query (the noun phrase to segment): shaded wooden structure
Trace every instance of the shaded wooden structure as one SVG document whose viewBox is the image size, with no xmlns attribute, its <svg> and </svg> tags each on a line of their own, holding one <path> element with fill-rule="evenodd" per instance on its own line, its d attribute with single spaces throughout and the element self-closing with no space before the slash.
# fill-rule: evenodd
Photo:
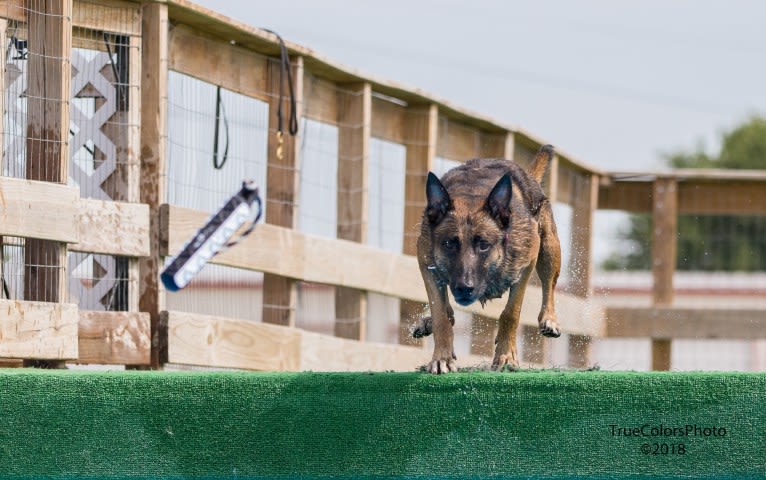
<svg viewBox="0 0 766 480">
<path fill-rule="evenodd" d="M 274 35 L 222 16 L 187 1 L 7 0 L 0 2 L 0 36 L 4 44 L 26 40 L 29 52 L 26 156 L 30 162 L 24 178 L 0 177 L 0 235 L 25 239 L 26 264 L 55 267 L 56 279 L 36 282 L 32 268 L 25 273 L 29 286 L 23 299 L 0 299 L 0 359 L 54 360 L 160 368 L 165 363 L 251 369 L 410 369 L 427 359 L 428 352 L 409 344 L 404 323 L 399 345 L 365 344 L 367 292 L 400 298 L 403 318 L 422 308 L 427 299 L 413 255 L 424 200 L 425 178 L 437 157 L 461 161 L 476 156 L 503 156 L 525 164 L 544 141 L 523 129 L 471 112 L 438 97 L 341 66 L 302 46 L 288 43 L 299 116 L 338 127 L 337 239 L 308 235 L 296 230 L 296 199 L 300 194 L 300 137 L 285 136 L 284 157 L 276 159 L 276 111 L 279 101 L 278 41 Z M 600 337 L 650 337 L 653 341 L 653 368 L 670 369 L 670 344 L 677 337 L 766 338 L 766 311 L 741 311 L 724 329 L 715 312 L 673 308 L 676 215 L 684 213 L 766 214 L 766 173 L 693 170 L 633 174 L 601 171 L 559 150 L 544 185 L 551 200 L 573 206 L 571 282 L 558 297 L 560 321 L 570 336 L 570 360 L 576 366 L 588 365 L 590 339 Z M 181 73 L 268 104 L 269 119 L 266 222 L 236 248 L 213 258 L 214 263 L 264 273 L 263 323 L 167 310 L 159 275 L 165 256 L 174 254 L 205 220 L 207 213 L 167 203 L 168 72 Z M 101 36 L 121 39 L 121 78 L 111 78 L 122 99 L 111 134 L 123 158 L 111 178 L 111 199 L 89 198 L 67 181 L 70 164 L 69 105 L 77 94 L 70 85 L 71 51 Z M 602 308 L 590 301 L 594 213 L 599 209 L 652 213 L 654 220 L 654 308 Z M 368 175 L 371 137 L 403 145 L 406 150 L 403 251 L 395 254 L 366 244 Z M 96 311 L 78 306 L 68 290 L 66 256 L 69 251 L 118 256 L 126 267 L 127 295 L 123 311 Z M 296 281 L 335 285 L 336 317 L 335 337 L 295 329 Z M 472 354 L 485 355 L 491 350 L 495 319 L 504 305 L 500 300 L 484 308 L 470 306 L 475 324 Z M 521 319 L 530 332 L 535 328 L 540 288 L 530 288 Z M 546 348 L 540 336 L 527 333 L 527 341 Z M 10 21 L 14 23 L 13 38 L 7 38 Z M 54 74 L 38 75 L 39 68 Z"/>
</svg>

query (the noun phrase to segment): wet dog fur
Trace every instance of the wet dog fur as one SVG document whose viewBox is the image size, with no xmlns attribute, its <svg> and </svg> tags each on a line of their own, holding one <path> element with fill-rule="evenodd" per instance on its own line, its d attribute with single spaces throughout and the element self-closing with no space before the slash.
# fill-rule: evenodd
<svg viewBox="0 0 766 480">
<path fill-rule="evenodd" d="M 554 291 L 560 270 L 561 259 L 560 246 L 550 204 L 541 187 L 541 181 L 554 153 L 553 147 L 545 144 L 537 153 L 528 171 L 511 161 L 500 159 L 473 159 L 449 171 L 439 180 L 433 173 L 429 173 L 426 187 L 427 201 L 417 246 L 418 262 L 428 295 L 431 316 L 421 320 L 413 330 L 413 337 L 434 334 L 434 353 L 427 369 L 430 373 L 439 374 L 458 370 L 453 345 L 454 313 L 447 294 L 448 287 L 456 303 L 466 306 L 478 301 L 482 304 L 509 291 L 508 303 L 500 316 L 492 368 L 499 369 L 506 365 L 518 366 L 516 339 L 523 296 L 530 276 L 535 267 L 542 284 L 542 305 L 538 319 L 540 334 L 550 337 L 560 336 L 554 305 Z"/>
</svg>

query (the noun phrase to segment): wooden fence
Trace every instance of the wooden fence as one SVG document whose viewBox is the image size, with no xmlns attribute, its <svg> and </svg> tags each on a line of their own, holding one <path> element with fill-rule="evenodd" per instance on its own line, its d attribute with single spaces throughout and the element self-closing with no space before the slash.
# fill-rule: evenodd
<svg viewBox="0 0 766 480">
<path fill-rule="evenodd" d="M 311 236 L 296 229 L 300 178 L 300 136 L 285 136 L 283 159 L 276 158 L 277 109 L 280 99 L 277 37 L 182 0 L 136 2 L 96 0 L 0 1 L 0 30 L 4 46 L 11 45 L 25 65 L 26 95 L 26 157 L 38 156 L 57 175 L 41 179 L 28 167 L 23 176 L 0 176 L 0 234 L 30 249 L 34 241 L 46 241 L 54 253 L 29 260 L 57 272 L 53 298 L 32 293 L 0 300 L 0 359 L 43 360 L 158 368 L 166 364 L 277 370 L 411 369 L 429 358 L 425 348 L 410 344 L 403 319 L 399 345 L 365 343 L 366 295 L 370 292 L 401 298 L 402 319 L 422 309 L 426 298 L 414 256 L 416 233 L 425 199 L 425 177 L 438 157 L 459 161 L 478 156 L 501 156 L 525 163 L 544 141 L 524 130 L 472 112 L 421 91 L 371 77 L 335 63 L 306 48 L 288 42 L 299 116 L 338 127 L 337 238 Z M 640 337 L 653 339 L 653 367 L 670 369 L 670 343 L 673 338 L 766 338 L 765 311 L 713 312 L 674 308 L 672 278 L 675 264 L 676 220 L 679 213 L 722 213 L 766 215 L 766 174 L 757 172 L 671 171 L 658 174 L 619 174 L 595 169 L 559 149 L 544 185 L 551 200 L 573 207 L 571 247 L 577 273 L 558 297 L 559 319 L 570 339 L 570 362 L 578 367 L 589 363 L 589 339 L 603 337 Z M 204 221 L 209 213 L 168 203 L 168 72 L 176 72 L 268 104 L 266 221 L 238 246 L 214 258 L 213 263 L 264 273 L 262 322 L 168 310 L 159 274 L 166 256 L 174 254 Z M 654 220 L 654 308 L 603 308 L 591 300 L 593 221 L 597 209 L 652 213 Z M 107 104 L 109 95 L 95 81 L 77 86 L 73 60 L 78 48 L 109 53 L 104 68 L 98 71 L 123 100 L 110 118 L 112 126 L 99 129 L 115 146 L 116 167 L 103 181 L 112 186 L 106 199 L 88 196 L 71 181 L 73 132 L 61 127 L 72 122 L 69 105 L 87 96 Z M 406 148 L 403 250 L 396 254 L 366 244 L 369 148 L 373 137 L 402 145 Z M 92 310 L 73 294 L 67 258 L 70 251 L 109 256 L 122 266 L 127 292 L 123 311 Z M 336 336 L 321 335 L 296 328 L 296 284 L 303 281 L 335 286 Z M 491 320 L 499 315 L 503 302 L 495 301 L 485 308 L 470 307 L 475 326 L 471 362 L 490 352 L 494 334 Z M 522 324 L 533 330 L 541 289 L 531 287 L 522 312 Z M 33 135 L 66 148 L 36 150 Z M 5 61 L 1 77 L 8 100 L 10 61 Z M 48 108 L 33 108 L 32 87 Z M 544 339 L 528 334 L 526 341 L 544 346 Z M 25 278 L 33 278 L 35 268 L 25 268 Z"/>
</svg>

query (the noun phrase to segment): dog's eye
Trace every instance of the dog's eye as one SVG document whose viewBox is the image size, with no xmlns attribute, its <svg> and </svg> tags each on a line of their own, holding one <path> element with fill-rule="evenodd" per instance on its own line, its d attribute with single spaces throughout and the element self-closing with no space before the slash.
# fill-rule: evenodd
<svg viewBox="0 0 766 480">
<path fill-rule="evenodd" d="M 486 240 L 481 238 L 477 238 L 475 242 L 476 249 L 480 252 L 486 252 L 492 247 L 491 243 Z"/>
<path fill-rule="evenodd" d="M 450 238 L 452 239 L 448 239 L 443 242 L 443 246 L 446 250 L 450 251 L 454 251 L 459 249 L 459 240 L 456 238 Z"/>
</svg>

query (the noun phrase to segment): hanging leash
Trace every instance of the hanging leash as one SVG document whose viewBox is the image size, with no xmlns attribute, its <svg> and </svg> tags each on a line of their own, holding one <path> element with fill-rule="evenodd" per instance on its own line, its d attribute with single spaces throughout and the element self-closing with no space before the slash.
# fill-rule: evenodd
<svg viewBox="0 0 766 480">
<path fill-rule="evenodd" d="M 294 137 L 298 132 L 297 109 L 291 71 L 291 65 L 288 50 L 281 36 L 272 30 L 266 29 L 262 30 L 272 34 L 277 38 L 280 48 L 279 100 L 277 107 L 277 130 L 276 134 L 277 144 L 275 155 L 279 160 L 283 160 L 283 142 L 284 122 L 283 105 L 285 96 L 284 87 L 284 77 L 286 77 L 289 91 L 289 108 L 288 133 Z"/>
</svg>

